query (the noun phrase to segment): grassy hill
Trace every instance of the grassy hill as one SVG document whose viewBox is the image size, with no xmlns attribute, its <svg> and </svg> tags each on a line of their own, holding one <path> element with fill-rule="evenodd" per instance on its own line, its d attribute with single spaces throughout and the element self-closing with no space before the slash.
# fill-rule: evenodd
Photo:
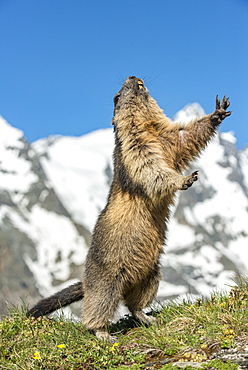
<svg viewBox="0 0 248 370">
<path fill-rule="evenodd" d="M 77 370 L 86 369 L 90 370 L 99 369 L 159 369 L 168 370 L 187 365 L 186 370 L 196 363 L 204 369 L 232 370 L 239 368 L 234 357 L 233 363 L 223 360 L 223 352 L 232 350 L 236 353 L 242 352 L 248 343 L 248 285 L 244 283 L 238 287 L 234 287 L 228 294 L 214 294 L 207 300 L 197 300 L 193 302 L 171 303 L 163 307 L 157 312 L 151 312 L 158 318 L 158 325 L 149 327 L 141 326 L 129 315 L 110 327 L 110 331 L 116 337 L 116 341 L 112 343 L 99 341 L 79 323 L 75 323 L 64 318 L 54 319 L 41 318 L 36 320 L 32 318 L 26 318 L 26 308 L 19 309 L 14 308 L 0 324 L 0 369 L 36 369 Z"/>
</svg>

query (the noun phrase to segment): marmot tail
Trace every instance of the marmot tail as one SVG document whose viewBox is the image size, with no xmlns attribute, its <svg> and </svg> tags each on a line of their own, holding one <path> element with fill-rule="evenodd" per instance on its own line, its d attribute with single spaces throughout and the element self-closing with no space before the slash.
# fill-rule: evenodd
<svg viewBox="0 0 248 370">
<path fill-rule="evenodd" d="M 47 298 L 45 298 L 40 301 L 32 308 L 28 312 L 28 316 L 32 316 L 36 318 L 41 316 L 45 316 L 61 308 L 69 305 L 74 302 L 78 301 L 82 299 L 84 295 L 82 287 L 82 282 L 78 282 L 66 288 Z"/>
</svg>

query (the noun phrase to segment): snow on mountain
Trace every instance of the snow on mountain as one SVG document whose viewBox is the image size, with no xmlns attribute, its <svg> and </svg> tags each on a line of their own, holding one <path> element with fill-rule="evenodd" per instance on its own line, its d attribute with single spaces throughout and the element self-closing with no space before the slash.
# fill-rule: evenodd
<svg viewBox="0 0 248 370">
<path fill-rule="evenodd" d="M 18 191 L 23 192 L 28 189 L 31 184 L 37 180 L 37 178 L 35 174 L 31 172 L 31 164 L 23 158 L 15 155 L 25 149 L 25 142 L 21 139 L 23 139 L 23 133 L 19 130 L 12 127 L 0 116 L 1 133 L 0 140 L 0 164 L 1 168 L 0 175 L 0 181 L 1 187 L 13 193 Z"/>
<path fill-rule="evenodd" d="M 1 140 L 0 151 L 1 156 L 0 165 L 0 256 L 1 261 L 0 268 L 0 312 L 4 312 L 6 300 L 14 303 L 28 294 L 27 301 L 32 302 L 40 296 L 52 292 L 67 280 L 75 281 L 74 273 L 71 269 L 71 265 L 76 266 L 83 263 L 88 248 L 89 232 L 80 225 L 73 221 L 54 191 L 50 181 L 45 174 L 35 151 L 25 139 L 22 132 L 10 126 L 2 117 L 0 123 Z M 56 280 L 56 287 L 52 286 Z"/>
<path fill-rule="evenodd" d="M 186 192 L 182 192 L 178 205 L 169 227 L 169 237 L 163 262 L 164 280 L 171 282 L 184 283 L 185 291 L 188 286 L 188 292 L 198 294 L 208 294 L 212 289 L 224 288 L 233 283 L 234 275 L 245 274 L 248 270 L 248 261 L 247 257 L 248 249 L 248 190 L 245 178 L 248 151 L 238 152 L 236 145 L 236 140 L 233 133 L 220 133 L 209 145 L 198 161 L 192 165 L 194 169 L 199 169 L 199 181 L 190 189 Z M 177 114 L 176 119 L 189 116 L 188 112 L 196 110 L 194 104 L 194 108 L 187 106 L 185 112 Z M 203 114 L 200 110 L 199 114 L 194 113 L 191 117 L 196 118 Z M 166 289 L 162 294 L 166 295 Z"/>
<path fill-rule="evenodd" d="M 243 170 L 242 172 L 243 176 L 243 180 L 245 187 L 245 189 L 248 189 L 248 147 L 246 148 L 240 152 L 240 165 Z"/>
<path fill-rule="evenodd" d="M 46 296 L 81 278 L 84 263 L 90 240 L 90 234 L 100 211 L 105 205 L 112 176 L 112 154 L 114 146 L 114 137 L 112 129 L 99 130 L 80 137 L 70 137 L 54 136 L 40 140 L 30 145 L 25 139 L 22 132 L 12 127 L 4 120 L 0 119 L 1 142 L 0 179 L 0 236 L 3 241 L 0 247 L 0 257 L 8 253 L 6 268 L 1 267 L 0 286 L 11 292 L 16 299 L 18 292 L 29 294 L 31 304 L 39 296 Z M 160 299 L 191 293 L 199 295 L 233 284 L 232 280 L 235 274 L 245 274 L 248 270 L 248 148 L 238 152 L 234 133 L 219 133 L 208 147 L 198 162 L 193 164 L 192 169 L 199 169 L 199 180 L 191 189 L 180 193 L 177 206 L 174 210 L 169 227 L 169 234 L 162 260 L 163 280 L 160 285 L 159 294 Z M 187 122 L 204 114 L 203 110 L 198 103 L 187 106 L 175 116 L 174 120 Z M 22 268 L 10 269 L 14 264 Z M 7 298 L 13 302 L 10 293 Z"/>
<path fill-rule="evenodd" d="M 183 109 L 176 113 L 176 114 L 173 119 L 173 121 L 177 122 L 186 123 L 190 122 L 192 119 L 196 119 L 201 117 L 205 115 L 205 113 L 203 109 L 199 104 L 199 103 L 196 102 L 191 104 L 186 105 Z"/>
<path fill-rule="evenodd" d="M 89 230 L 93 229 L 97 217 L 99 213 L 103 208 L 105 204 L 110 182 L 112 163 L 112 155 L 114 143 L 114 137 L 111 129 L 106 129 L 97 131 L 81 137 L 57 137 L 51 145 L 50 140 L 44 139 L 40 140 L 33 145 L 34 149 L 41 155 L 41 162 L 43 167 L 55 190 L 62 200 L 64 205 L 73 217 L 76 222 L 84 224 Z"/>
</svg>

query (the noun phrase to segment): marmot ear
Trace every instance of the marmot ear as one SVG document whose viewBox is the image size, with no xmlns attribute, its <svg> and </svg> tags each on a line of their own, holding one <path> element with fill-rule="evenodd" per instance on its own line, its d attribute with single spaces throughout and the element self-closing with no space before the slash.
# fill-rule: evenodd
<svg viewBox="0 0 248 370">
<path fill-rule="evenodd" d="M 113 129 L 114 133 L 116 130 L 115 121 L 113 116 L 112 120 L 112 124 L 114 127 L 114 131 Z"/>
</svg>

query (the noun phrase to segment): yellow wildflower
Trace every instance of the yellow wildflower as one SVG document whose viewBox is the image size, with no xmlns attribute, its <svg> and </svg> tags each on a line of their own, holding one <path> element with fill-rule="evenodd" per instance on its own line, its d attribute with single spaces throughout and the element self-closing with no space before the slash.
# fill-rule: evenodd
<svg viewBox="0 0 248 370">
<path fill-rule="evenodd" d="M 64 344 L 60 344 L 56 346 L 60 349 L 65 348 L 66 348 L 66 345 Z"/>
<path fill-rule="evenodd" d="M 185 353 L 184 356 L 186 358 L 191 358 L 192 356 L 192 354 L 190 353 Z"/>
<path fill-rule="evenodd" d="M 40 354 L 40 352 L 36 352 L 34 353 L 32 358 L 38 360 L 40 360 L 41 359 Z"/>
<path fill-rule="evenodd" d="M 234 333 L 233 329 L 227 329 L 224 331 L 224 335 L 227 336 L 234 337 L 235 335 L 235 331 Z"/>
<path fill-rule="evenodd" d="M 119 343 L 115 342 L 110 350 L 113 351 L 114 351 L 115 347 L 119 345 Z"/>
</svg>

